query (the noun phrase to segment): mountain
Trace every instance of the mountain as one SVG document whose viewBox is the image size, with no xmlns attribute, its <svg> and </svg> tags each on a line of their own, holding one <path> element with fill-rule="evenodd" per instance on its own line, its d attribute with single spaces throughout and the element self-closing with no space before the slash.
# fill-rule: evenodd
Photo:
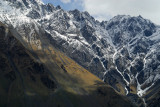
<svg viewBox="0 0 160 107">
<path fill-rule="evenodd" d="M 44 107 L 80 107 L 84 106 L 88 107 L 93 106 L 91 107 L 113 106 L 117 107 L 121 106 L 122 107 L 126 106 L 131 107 L 135 106 L 125 97 L 120 95 L 112 88 L 97 77 L 92 74 L 79 65 L 71 59 L 69 58 L 61 52 L 57 50 L 51 45 L 49 40 L 46 36 L 44 29 L 38 28 L 42 31 L 38 31 L 36 24 L 31 25 L 27 27 L 25 31 L 32 31 L 33 41 L 28 41 L 21 36 L 13 26 L 0 23 L 0 74 L 0 107 L 29 107 L 33 106 Z M 23 32 L 26 37 L 28 37 L 28 33 Z M 32 27 L 32 29 L 29 28 Z"/>
<path fill-rule="evenodd" d="M 1 14 L 0 31 L 0 75 L 0 107 L 29 107 L 33 106 L 44 107 L 83 107 L 88 107 L 92 106 L 93 107 L 111 106 L 120 107 L 118 106 L 125 107 L 123 106 L 135 107 L 126 97 L 121 95 L 112 88 L 97 77 L 89 72 L 74 61 L 58 50 L 51 44 L 49 37 L 51 36 L 44 30 L 41 27 L 37 22 L 31 19 L 24 16 L 20 13 L 13 13 L 16 16 L 12 16 L 13 9 L 6 11 L 12 14 L 7 13 L 8 17 L 2 16 L 6 14 Z M 1 7 L 3 7 L 6 9 L 10 9 L 8 2 L 0 1 Z M 16 2 L 17 3 L 21 6 L 20 3 Z M 7 12 L 3 9 L 3 11 Z M 17 9 L 13 10 L 16 11 Z M 10 15 L 13 17 L 8 16 Z"/>
<path fill-rule="evenodd" d="M 116 16 L 110 20 L 106 21 L 100 22 L 96 20 L 87 12 L 80 12 L 79 10 L 65 11 L 59 6 L 56 7 L 51 4 L 44 4 L 39 0 L 0 0 L 0 21 L 5 24 L 13 26 L 20 36 L 21 40 L 25 41 L 26 43 L 22 42 L 25 47 L 30 47 L 29 42 L 34 50 L 37 46 L 39 48 L 33 51 L 42 50 L 41 45 L 47 47 L 46 43 L 50 43 L 50 46 L 55 48 L 56 50 L 60 51 L 86 69 L 97 76 L 105 82 L 111 86 L 122 95 L 126 95 L 133 102 L 139 106 L 143 106 L 142 103 L 146 106 L 148 105 L 149 107 L 158 106 L 159 102 L 160 82 L 159 83 L 160 75 L 159 69 L 160 57 L 159 47 L 160 37 L 160 26 L 156 25 L 149 20 L 145 19 L 141 16 L 133 17 L 125 15 L 120 15 Z M 37 33 L 41 34 L 41 29 L 45 30 L 45 39 L 38 40 L 43 36 L 37 37 Z M 36 32 L 32 30 L 36 28 Z M 42 41 L 46 39 L 48 41 Z"/>
</svg>

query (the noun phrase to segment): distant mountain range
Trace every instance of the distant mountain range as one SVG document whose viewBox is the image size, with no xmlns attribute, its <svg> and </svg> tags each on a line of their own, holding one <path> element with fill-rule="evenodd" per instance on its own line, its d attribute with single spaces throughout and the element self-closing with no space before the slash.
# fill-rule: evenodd
<svg viewBox="0 0 160 107">
<path fill-rule="evenodd" d="M 22 88 L 25 90 L 24 93 L 35 94 L 34 91 L 41 87 L 39 81 L 47 87 L 50 88 L 57 88 L 59 84 L 65 91 L 75 93 L 79 95 L 87 95 L 87 92 L 90 92 L 87 86 L 93 86 L 95 81 L 99 81 L 104 87 L 109 87 L 99 91 L 103 95 L 109 90 L 113 90 L 112 95 L 110 94 L 102 97 L 102 102 L 99 97 L 94 99 L 94 95 L 88 96 L 92 98 L 87 101 L 87 106 L 91 106 L 89 101 L 96 101 L 99 106 L 105 105 L 116 107 L 112 103 L 117 102 L 118 98 L 112 101 L 107 99 L 108 96 L 114 97 L 114 95 L 119 96 L 115 98 L 123 97 L 120 100 L 124 101 L 126 105 L 119 105 L 121 106 L 132 105 L 126 98 L 121 96 L 126 96 L 136 106 L 160 107 L 160 38 L 160 27 L 149 20 L 145 19 L 141 16 L 133 17 L 125 15 L 119 15 L 114 17 L 110 20 L 100 22 L 96 20 L 87 12 L 81 12 L 78 10 L 65 11 L 59 6 L 56 7 L 51 4 L 44 4 L 39 0 L 0 0 L 0 20 L 5 28 L 5 32 L 2 41 L 6 41 L 2 46 L 5 45 L 7 50 L 9 47 L 9 52 L 14 56 L 15 60 L 10 56 L 7 56 L 6 64 L 2 63 L 3 66 L 9 64 L 13 70 L 17 71 L 14 66 L 28 66 L 33 65 L 27 69 L 31 71 L 20 69 L 23 73 L 24 77 L 18 72 L 19 78 L 23 83 Z M 8 36 L 7 31 L 10 31 L 14 38 L 21 43 L 20 47 L 23 47 L 26 53 L 19 56 L 17 54 L 22 52 L 17 47 L 15 42 L 6 46 L 8 40 L 4 38 Z M 23 86 L 25 82 L 30 83 L 26 78 L 31 78 L 34 80 L 31 75 L 34 71 L 35 68 L 35 72 L 44 70 L 42 72 L 35 77 L 39 79 L 34 87 L 34 83 Z M 67 97 L 61 96 L 64 100 L 65 106 L 76 106 L 70 101 L 66 101 Z M 31 65 L 25 58 L 29 58 L 33 60 Z M 82 100 L 82 96 L 78 99 L 83 102 L 88 98 L 86 97 Z M 7 53 L 3 52 L 5 49 L 2 50 L 4 58 Z M 97 87 L 93 89 L 95 93 L 99 86 L 95 86 Z M 80 81 L 85 81 L 83 86 Z M 47 95 L 51 93 L 47 89 Z M 16 56 L 14 50 L 18 49 L 16 54 Z M 59 74 L 58 71 L 62 71 L 64 72 Z M 108 85 L 104 85 L 102 80 Z M 41 101 L 41 99 L 36 99 L 36 101 Z M 86 75 L 85 70 L 86 69 L 88 70 Z M 42 88 L 41 92 L 46 90 Z M 9 39 L 9 43 L 13 42 Z M 16 48 L 12 51 L 12 47 Z M 11 63 L 11 62 L 18 64 L 16 65 Z M 10 71 L 6 70 L 6 74 Z M 77 71 L 75 75 L 73 71 Z M 51 101 L 50 97 L 47 101 Z M 12 75 L 11 78 L 16 77 Z M 5 84 L 12 84 L 8 82 Z M 23 63 L 20 61 L 25 60 Z M 45 67 L 46 67 L 46 71 L 44 71 Z M 42 93 L 37 95 L 43 95 Z M 97 76 L 101 79 L 100 81 Z M 32 71 L 32 73 L 27 73 Z M 112 88 L 108 86 L 109 84 Z M 78 101 L 77 97 L 76 101 Z"/>
</svg>

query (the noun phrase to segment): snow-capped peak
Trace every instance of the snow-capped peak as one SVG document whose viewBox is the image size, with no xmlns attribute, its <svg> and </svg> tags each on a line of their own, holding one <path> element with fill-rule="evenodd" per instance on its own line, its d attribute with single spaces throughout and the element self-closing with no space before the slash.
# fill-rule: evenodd
<svg viewBox="0 0 160 107">
<path fill-rule="evenodd" d="M 160 36 L 160 28 L 149 20 L 145 19 L 141 16 L 136 17 L 132 17 L 128 15 L 119 15 L 115 17 L 108 21 L 99 22 L 94 19 L 88 12 L 81 12 L 78 10 L 67 11 L 63 10 L 60 6 L 55 7 L 50 4 L 44 4 L 39 0 L 14 0 L 16 1 L 0 0 L 0 21 L 7 23 L 12 25 L 19 30 L 22 25 L 29 24 L 29 38 L 31 38 L 37 42 L 32 35 L 34 31 L 30 25 L 36 25 L 36 29 L 38 29 L 37 25 L 41 26 L 46 32 L 48 34 L 53 45 L 59 49 L 64 52 L 70 57 L 87 69 L 109 84 L 118 91 L 123 92 L 125 91 L 128 96 L 131 89 L 130 85 L 135 85 L 136 93 L 141 97 L 151 88 L 153 87 L 157 80 L 159 80 L 160 70 L 160 50 Z M 117 87 L 120 85 L 122 88 Z M 24 33 L 23 31 L 19 33 Z"/>
</svg>

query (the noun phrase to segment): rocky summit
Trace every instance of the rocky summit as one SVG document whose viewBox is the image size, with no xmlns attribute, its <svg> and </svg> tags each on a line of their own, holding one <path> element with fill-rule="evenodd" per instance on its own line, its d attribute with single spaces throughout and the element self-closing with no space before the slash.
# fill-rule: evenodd
<svg viewBox="0 0 160 107">
<path fill-rule="evenodd" d="M 7 91 L 8 101 L 11 101 L 9 95 L 11 95 L 9 89 L 15 85 L 10 83 L 18 78 L 17 74 L 22 83 L 21 90 L 23 89 L 23 93 L 35 96 L 43 94 L 41 92 L 46 91 L 46 96 L 49 95 L 53 95 L 56 99 L 61 92 L 54 95 L 55 92 L 51 93 L 43 87 L 45 86 L 50 90 L 65 89 L 65 93 L 66 95 L 66 90 L 75 94 L 81 95 L 80 100 L 78 96 L 76 101 L 81 100 L 80 101 L 85 102 L 86 96 L 82 95 L 90 95 L 91 99 L 86 101 L 86 106 L 91 106 L 90 103 L 95 102 L 96 107 L 104 105 L 108 107 L 117 106 L 118 104 L 116 98 L 122 97 L 118 102 L 122 100 L 128 104 L 132 105 L 130 101 L 134 103 L 134 106 L 144 107 L 142 106 L 155 107 L 160 107 L 160 51 L 160 26 L 159 26 L 144 18 L 142 16 L 132 17 L 128 15 L 119 15 L 114 17 L 108 21 L 104 21 L 100 22 L 96 20 L 87 12 L 81 12 L 78 10 L 65 11 L 59 6 L 56 7 L 51 4 L 45 4 L 40 0 L 0 0 L 0 21 L 2 22 L 6 29 L 1 30 L 1 34 L 0 36 L 4 34 L 2 41 L 0 43 L 3 48 L 0 52 L 2 52 L 2 57 L 0 67 L 1 72 L 4 71 L 9 74 L 1 73 L 4 75 L 9 75 L 2 78 L 8 78 L 7 83 L 1 83 L 0 85 L 3 86 L 3 89 L 0 88 L 1 92 L 6 91 L 4 87 L 10 86 Z M 86 86 L 94 86 L 92 82 L 98 80 L 102 84 L 102 79 L 106 85 L 113 88 L 99 88 L 99 86 L 95 86 L 96 88 L 92 89 L 94 94 L 92 95 Z M 58 99 L 63 99 L 63 104 L 68 107 L 75 106 L 81 103 L 74 103 L 67 100 L 66 96 L 69 96 L 67 92 L 67 95 L 58 97 Z M 14 38 L 21 43 L 21 47 L 16 46 L 18 42 L 14 42 L 11 46 L 11 42 L 7 43 L 8 41 L 6 32 L 8 32 L 11 31 Z M 107 90 L 109 89 L 113 91 L 112 98 L 116 94 L 115 100 L 107 99 L 110 94 Z M 31 83 L 26 78 L 31 78 L 32 82 L 37 80 L 37 82 L 26 85 L 23 83 Z M 36 99 L 36 97 L 32 97 L 29 101 L 41 101 L 41 99 Z M 21 64 L 29 70 L 26 70 L 15 67 L 17 66 L 21 66 Z M 95 93 L 97 89 L 100 96 L 97 97 L 97 104 L 96 102 Z M 20 56 L 19 54 L 23 49 L 28 50 Z M 51 101 L 52 97 L 48 100 L 45 96 L 46 103 Z M 86 85 L 83 86 L 81 82 L 82 80 Z M 16 59 L 12 59 L 11 53 Z M 84 68 L 88 70 L 86 75 Z M 22 96 L 27 99 L 26 94 Z M 7 70 L 6 66 L 11 66 Z M 42 87 L 42 91 L 37 90 Z M 19 47 L 24 48 L 20 51 Z M 8 72 L 13 70 L 17 72 Z M 12 101 L 16 100 L 14 96 Z M 116 102 L 117 105 L 111 105 Z M 75 68 L 77 71 L 74 75 Z M 25 61 L 28 59 L 32 59 L 29 61 Z M 122 104 L 122 107 L 127 106 Z M 39 85 L 39 84 L 43 84 L 44 86 Z M 22 61 L 24 63 L 18 63 Z M 25 76 L 22 76 L 21 72 Z M 9 50 L 4 50 L 9 48 Z M 97 77 L 101 79 L 100 81 Z M 17 51 L 17 55 L 15 55 Z"/>
</svg>

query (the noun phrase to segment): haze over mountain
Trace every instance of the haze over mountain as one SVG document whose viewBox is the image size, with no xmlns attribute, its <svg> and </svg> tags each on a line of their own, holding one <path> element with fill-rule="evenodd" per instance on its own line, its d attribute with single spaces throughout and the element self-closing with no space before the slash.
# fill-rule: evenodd
<svg viewBox="0 0 160 107">
<path fill-rule="evenodd" d="M 1 48 L 2 58 L 4 63 L 1 64 L 3 70 L 2 80 L 7 81 L 1 83 L 2 88 L 0 94 L 4 96 L 8 95 L 8 99 L 11 103 L 6 102 L 5 104 L 11 104 L 15 101 L 17 97 L 14 93 L 16 89 L 20 89 L 25 100 L 20 101 L 20 105 L 27 101 L 28 106 L 33 105 L 31 104 L 40 105 L 36 102 L 42 101 L 42 104 L 49 104 L 49 106 L 57 105 L 64 106 L 82 106 L 83 104 L 87 106 L 116 106 L 133 106 L 126 98 L 127 97 L 137 106 L 158 107 L 160 98 L 160 81 L 160 57 L 160 53 L 159 49 L 160 41 L 160 27 L 151 22 L 151 21 L 144 18 L 142 16 L 132 17 L 128 15 L 118 15 L 108 21 L 100 22 L 96 20 L 87 12 L 81 12 L 78 10 L 65 11 L 59 6 L 56 7 L 51 4 L 45 4 L 39 0 L 0 0 L 0 21 L 3 23 L 1 29 L 2 46 L 6 48 Z M 20 88 L 11 88 L 15 79 L 16 83 L 22 81 Z M 12 39 L 6 39 L 8 30 L 10 31 L 10 35 L 14 40 L 12 45 Z M 43 96 L 47 96 L 46 102 L 43 102 Z M 6 88 L 12 91 L 13 90 L 12 94 L 8 93 L 11 91 L 6 91 Z M 101 80 L 110 85 L 110 86 L 104 84 Z M 63 99 L 62 105 L 59 101 Z M 43 90 L 37 91 L 40 87 Z M 18 49 L 15 54 L 14 49 Z M 22 50 L 23 55 L 19 55 Z M 58 98 L 58 103 L 54 101 Z M 76 103 L 74 103 L 74 98 L 76 98 Z M 7 69 L 5 66 L 11 66 Z M 25 65 L 27 69 L 23 69 Z M 98 86 L 94 85 L 98 82 Z M 54 91 L 58 89 L 58 93 Z M 41 96 L 39 100 L 37 96 Z M 19 95 L 18 99 L 22 97 Z M 51 104 L 52 101 L 56 103 Z M 28 61 L 25 59 L 31 59 Z M 9 71 L 13 71 L 10 74 Z M 7 77 L 3 75 L 9 75 Z M 19 75 L 18 77 L 14 75 Z"/>
</svg>

